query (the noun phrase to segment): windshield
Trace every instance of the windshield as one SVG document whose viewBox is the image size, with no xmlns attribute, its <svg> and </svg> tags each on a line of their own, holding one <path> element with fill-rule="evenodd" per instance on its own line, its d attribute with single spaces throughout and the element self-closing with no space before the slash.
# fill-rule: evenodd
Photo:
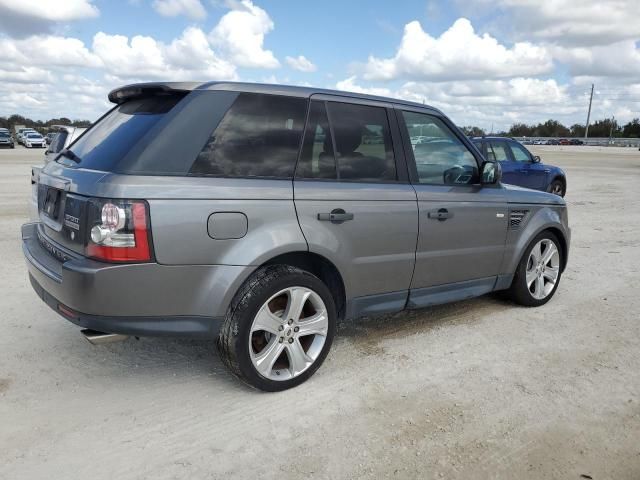
<svg viewBox="0 0 640 480">
<path fill-rule="evenodd" d="M 42 138 L 40 134 L 34 133 L 28 133 L 27 136 L 29 138 Z"/>
</svg>

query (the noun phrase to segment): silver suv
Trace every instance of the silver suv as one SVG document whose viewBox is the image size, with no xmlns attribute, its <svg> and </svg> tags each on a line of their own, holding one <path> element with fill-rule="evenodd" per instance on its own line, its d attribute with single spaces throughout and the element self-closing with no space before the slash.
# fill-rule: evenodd
<svg viewBox="0 0 640 480">
<path fill-rule="evenodd" d="M 275 392 L 300 384 L 311 376 L 326 358 L 340 319 L 393 313 L 505 290 L 519 305 L 543 306 L 554 295 L 567 261 L 570 237 L 565 201 L 559 196 L 501 184 L 499 163 L 483 162 L 481 154 L 442 112 L 428 106 L 392 99 L 310 88 L 228 83 L 155 83 L 125 86 L 108 94 L 115 107 L 42 169 L 38 182 L 38 222 L 22 226 L 23 248 L 33 289 L 55 311 L 83 329 L 94 343 L 124 336 L 162 335 L 216 338 L 222 359 L 234 374 L 256 388 Z"/>
</svg>

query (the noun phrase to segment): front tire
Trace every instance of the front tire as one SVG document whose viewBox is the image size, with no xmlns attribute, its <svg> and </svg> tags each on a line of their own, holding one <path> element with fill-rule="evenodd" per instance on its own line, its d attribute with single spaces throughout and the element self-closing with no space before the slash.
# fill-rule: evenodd
<svg viewBox="0 0 640 480">
<path fill-rule="evenodd" d="M 559 196 L 564 197 L 565 193 L 565 186 L 563 181 L 561 180 L 556 179 L 550 184 L 547 191 L 554 194 Z"/>
<path fill-rule="evenodd" d="M 324 283 L 309 272 L 287 265 L 271 265 L 259 269 L 243 285 L 232 301 L 223 324 L 218 341 L 218 351 L 223 362 L 235 375 L 250 386 L 266 391 L 274 392 L 294 387 L 309 379 L 321 365 L 329 352 L 336 330 L 336 311 L 333 297 Z"/>
<path fill-rule="evenodd" d="M 537 235 L 529 245 L 518 265 L 511 287 L 508 292 L 512 300 L 524 306 L 531 307 L 544 305 L 552 298 L 558 287 L 561 277 L 561 268 L 563 260 L 559 241 L 555 235 L 547 230 Z"/>
</svg>

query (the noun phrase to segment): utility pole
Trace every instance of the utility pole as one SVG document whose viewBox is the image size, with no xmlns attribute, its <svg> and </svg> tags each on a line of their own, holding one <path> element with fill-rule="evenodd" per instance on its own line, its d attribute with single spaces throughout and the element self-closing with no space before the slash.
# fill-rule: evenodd
<svg viewBox="0 0 640 480">
<path fill-rule="evenodd" d="M 594 84 L 592 84 L 589 104 L 588 113 L 587 119 L 585 127 L 585 132 L 584 139 L 586 140 L 588 136 L 588 132 L 592 103 L 594 88 Z"/>
<path fill-rule="evenodd" d="M 615 124 L 615 116 L 612 115 L 611 123 L 610 128 L 610 134 L 609 139 L 611 143 L 613 136 L 613 132 Z"/>
</svg>

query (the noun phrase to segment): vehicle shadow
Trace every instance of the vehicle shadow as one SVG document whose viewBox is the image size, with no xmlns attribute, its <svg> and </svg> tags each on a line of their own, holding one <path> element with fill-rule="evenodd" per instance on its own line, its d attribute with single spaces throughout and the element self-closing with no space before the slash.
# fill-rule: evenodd
<svg viewBox="0 0 640 480">
<path fill-rule="evenodd" d="M 66 360 L 88 371 L 87 375 L 102 377 L 106 376 L 119 379 L 143 376 L 161 379 L 175 378 L 178 383 L 202 378 L 215 379 L 212 383 L 216 389 L 222 387 L 234 390 L 256 391 L 236 379 L 217 356 L 216 340 L 179 338 L 149 337 L 138 339 L 132 337 L 122 342 L 93 346 L 79 336 L 70 339 L 67 329 L 59 329 L 59 344 L 73 343 L 65 352 Z M 350 348 L 354 345 L 365 354 L 374 355 L 382 350 L 377 345 L 384 340 L 428 332 L 435 328 L 442 328 L 478 322 L 499 311 L 517 307 L 496 295 L 489 295 L 473 299 L 389 315 L 342 321 L 338 324 L 337 339 L 333 349 Z"/>
</svg>

